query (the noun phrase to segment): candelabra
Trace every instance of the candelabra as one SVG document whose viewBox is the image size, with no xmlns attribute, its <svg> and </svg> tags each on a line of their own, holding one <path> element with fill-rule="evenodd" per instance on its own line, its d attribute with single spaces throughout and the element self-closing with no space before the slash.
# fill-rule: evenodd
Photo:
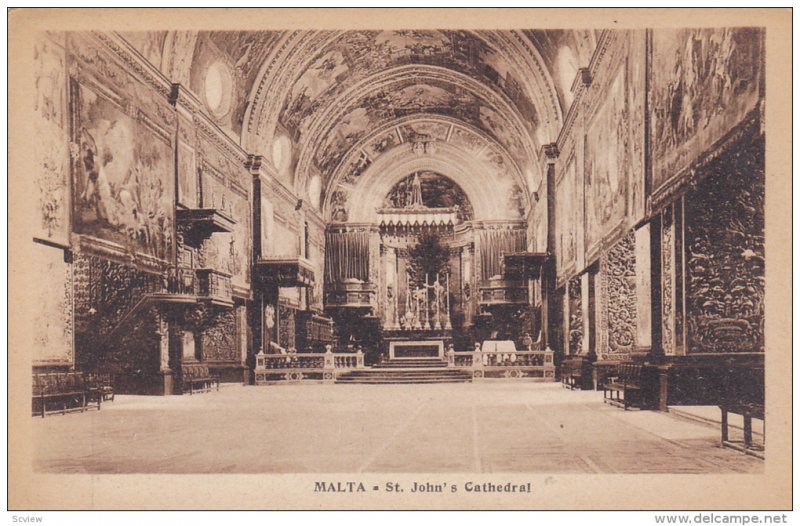
<svg viewBox="0 0 800 526">
<path fill-rule="evenodd" d="M 445 304 L 446 302 L 445 311 L 445 324 L 444 326 L 445 330 L 451 330 L 452 326 L 450 316 L 449 293 L 449 273 L 445 273 L 446 280 Z"/>
</svg>

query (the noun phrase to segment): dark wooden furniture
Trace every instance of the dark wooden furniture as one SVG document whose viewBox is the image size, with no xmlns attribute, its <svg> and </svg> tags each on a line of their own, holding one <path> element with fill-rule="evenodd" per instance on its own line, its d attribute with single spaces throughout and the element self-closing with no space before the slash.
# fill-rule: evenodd
<svg viewBox="0 0 800 526">
<path fill-rule="evenodd" d="M 566 358 L 561 365 L 561 376 L 562 386 L 571 390 L 578 389 L 592 389 L 592 365 L 590 361 L 584 357 L 577 356 Z"/>
<path fill-rule="evenodd" d="M 85 378 L 88 392 L 95 396 L 100 397 L 102 401 L 114 401 L 114 388 L 111 374 L 103 373 L 86 373 Z"/>
<path fill-rule="evenodd" d="M 85 411 L 91 403 L 95 404 L 99 411 L 103 397 L 94 392 L 89 390 L 84 373 L 80 372 L 58 373 L 34 374 L 32 378 L 33 388 L 32 392 L 33 412 L 43 417 L 48 413 L 59 412 L 64 414 L 68 411 Z"/>
<path fill-rule="evenodd" d="M 763 367 L 753 367 L 748 369 L 742 368 L 732 370 L 728 372 L 726 385 L 719 405 L 721 412 L 721 442 L 723 446 L 731 447 L 760 458 L 764 458 L 764 449 L 763 444 L 754 444 L 753 439 L 752 422 L 753 418 L 765 421 L 765 394 L 764 371 Z M 731 440 L 729 430 L 728 413 L 740 414 L 743 419 L 743 438 L 741 442 Z"/>
<path fill-rule="evenodd" d="M 326 345 L 335 345 L 335 340 L 333 326 L 333 321 L 331 318 L 317 314 L 311 311 L 297 311 L 295 314 L 296 332 L 296 348 L 301 351 L 319 353 L 324 353 Z"/>
<path fill-rule="evenodd" d="M 753 441 L 752 420 L 754 418 L 764 420 L 765 416 L 765 409 L 764 404 L 748 403 L 728 403 L 720 405 L 721 413 L 721 442 L 723 446 L 730 447 L 763 459 L 763 445 L 755 445 Z M 729 413 L 740 414 L 743 418 L 743 440 L 741 443 L 730 440 L 728 418 Z"/>
<path fill-rule="evenodd" d="M 604 396 L 604 403 L 622 406 L 626 411 L 630 405 L 642 409 L 649 408 L 652 402 L 652 396 L 656 383 L 654 370 L 646 365 L 630 363 L 620 363 L 618 370 L 618 376 L 609 378 L 603 386 Z"/>
<path fill-rule="evenodd" d="M 199 363 L 183 363 L 181 369 L 181 374 L 182 388 L 184 392 L 188 389 L 190 395 L 196 391 L 195 386 L 199 387 L 198 392 L 207 392 L 211 390 L 211 386 L 215 384 L 217 392 L 219 389 L 219 378 L 210 373 L 207 364 Z"/>
<path fill-rule="evenodd" d="M 592 363 L 591 377 L 592 389 L 598 391 L 602 389 L 604 385 L 608 382 L 610 378 L 617 377 L 619 373 L 618 372 L 620 360 L 600 360 Z"/>
</svg>

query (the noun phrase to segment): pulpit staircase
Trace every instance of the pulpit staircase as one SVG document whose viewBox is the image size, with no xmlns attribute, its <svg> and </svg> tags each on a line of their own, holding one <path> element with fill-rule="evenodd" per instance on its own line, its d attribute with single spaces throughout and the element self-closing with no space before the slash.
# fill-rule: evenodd
<svg viewBox="0 0 800 526">
<path fill-rule="evenodd" d="M 414 359 L 385 359 L 370 368 L 350 371 L 339 375 L 336 379 L 336 383 L 347 384 L 419 384 L 442 383 L 460 383 L 472 381 L 472 376 L 469 372 L 448 368 L 445 360 L 433 358 L 416 358 Z"/>
</svg>

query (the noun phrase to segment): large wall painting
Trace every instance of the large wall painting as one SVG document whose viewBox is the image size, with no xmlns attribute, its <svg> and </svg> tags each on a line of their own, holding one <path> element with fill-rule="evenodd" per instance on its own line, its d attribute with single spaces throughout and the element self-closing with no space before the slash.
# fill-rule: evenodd
<svg viewBox="0 0 800 526">
<path fill-rule="evenodd" d="M 576 261 L 576 228 L 580 217 L 579 212 L 579 205 L 577 197 L 577 169 L 574 155 L 569 159 L 564 173 L 556 185 L 556 240 L 555 238 L 557 265 L 560 274 L 562 278 L 564 271 L 570 268 Z"/>
<path fill-rule="evenodd" d="M 73 290 L 72 265 L 64 262 L 64 252 L 59 249 L 35 244 L 36 257 L 30 261 L 37 269 L 34 289 L 29 291 L 35 299 L 36 308 L 33 323 L 33 347 L 32 360 L 35 365 L 73 365 Z"/>
<path fill-rule="evenodd" d="M 51 35 L 40 35 L 34 46 L 35 82 L 34 117 L 33 122 L 37 140 L 33 141 L 33 155 L 36 165 L 35 184 L 38 191 L 38 205 L 39 219 L 36 226 L 36 235 L 41 238 L 52 240 L 66 244 L 69 236 L 68 204 L 68 144 L 66 130 L 66 83 L 65 54 L 63 46 L 51 39 Z"/>
<path fill-rule="evenodd" d="M 689 166 L 697 156 L 710 148 L 721 139 L 756 106 L 763 90 L 764 44 L 764 30 L 757 28 L 709 28 L 703 29 L 661 29 L 652 31 L 652 55 L 650 91 L 651 118 L 652 188 L 655 192 L 671 178 Z"/>
<path fill-rule="evenodd" d="M 599 244 L 604 237 L 622 225 L 626 218 L 627 208 L 629 165 L 629 146 L 627 96 L 625 77 L 625 67 L 621 66 L 614 76 L 589 126 L 585 141 L 585 192 L 586 196 L 585 237 L 588 255 L 595 254 Z"/>
<path fill-rule="evenodd" d="M 73 86 L 77 96 L 77 123 L 75 140 L 79 158 L 74 166 L 73 203 L 73 227 L 75 232 L 119 244 L 130 252 L 142 253 L 163 260 L 169 260 L 172 250 L 173 210 L 173 190 L 171 185 L 173 170 L 173 155 L 169 141 L 108 99 L 85 86 L 74 82 Z M 129 112 L 136 114 L 136 108 L 128 107 Z"/>
<path fill-rule="evenodd" d="M 249 286 L 250 280 L 250 258 L 252 244 L 251 213 L 250 204 L 248 198 L 237 195 L 237 199 L 234 200 L 233 209 L 236 220 L 232 249 L 232 265 L 231 272 L 233 276 L 233 283 L 245 287 Z"/>
<path fill-rule="evenodd" d="M 198 193 L 198 173 L 196 167 L 196 157 L 194 149 L 179 140 L 178 153 L 178 161 L 177 165 L 178 173 L 178 202 L 188 208 L 195 208 L 199 206 Z"/>
</svg>

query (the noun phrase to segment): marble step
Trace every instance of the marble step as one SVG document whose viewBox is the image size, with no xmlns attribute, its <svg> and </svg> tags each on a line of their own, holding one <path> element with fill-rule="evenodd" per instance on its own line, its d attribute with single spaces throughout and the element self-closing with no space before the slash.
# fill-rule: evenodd
<svg viewBox="0 0 800 526">
<path fill-rule="evenodd" d="M 451 377 L 437 378 L 433 377 L 421 378 L 403 378 L 381 377 L 367 377 L 357 378 L 341 377 L 336 379 L 336 383 L 365 384 L 417 384 L 440 383 L 460 383 L 471 382 L 471 377 Z"/>
<path fill-rule="evenodd" d="M 469 373 L 462 371 L 442 369 L 426 369 L 414 368 L 402 370 L 398 369 L 373 369 L 353 371 L 342 374 L 336 379 L 336 383 L 373 383 L 378 384 L 393 383 L 397 384 L 410 383 L 454 383 L 469 382 L 473 379 Z"/>
</svg>

